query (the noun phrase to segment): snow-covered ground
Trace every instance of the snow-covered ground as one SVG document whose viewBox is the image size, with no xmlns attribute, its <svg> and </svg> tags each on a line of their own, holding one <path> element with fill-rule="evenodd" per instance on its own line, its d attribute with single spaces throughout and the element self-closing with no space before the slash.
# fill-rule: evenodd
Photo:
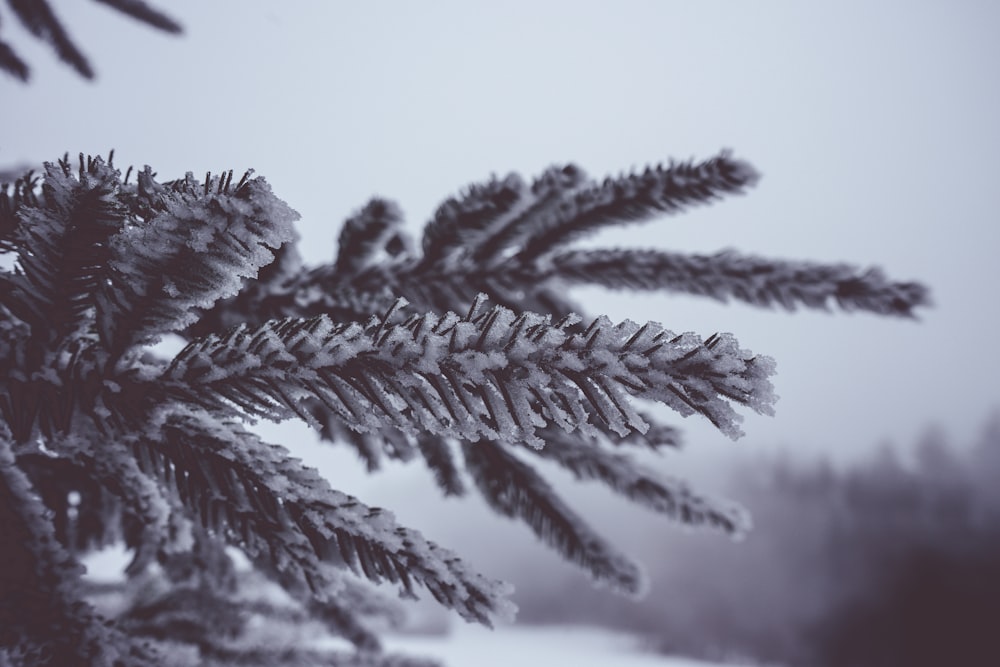
<svg viewBox="0 0 1000 667">
<path fill-rule="evenodd" d="M 446 636 L 408 636 L 388 635 L 383 638 L 386 651 L 438 659 L 447 667 L 549 667 L 567 666 L 578 667 L 723 667 L 738 667 L 738 663 L 718 663 L 658 655 L 643 650 L 638 640 L 632 636 L 600 628 L 573 626 L 507 626 L 491 630 L 475 625 L 456 622 Z"/>
<path fill-rule="evenodd" d="M 746 664 L 733 662 L 721 663 L 660 655 L 644 650 L 639 639 L 629 634 L 597 627 L 575 626 L 543 626 L 501 625 L 492 630 L 485 627 L 457 621 L 448 624 L 447 630 L 438 634 L 382 634 L 383 645 L 387 652 L 438 659 L 445 667 L 558 667 L 565 665 L 575 667 L 751 667 Z M 116 581 L 129 556 L 120 545 L 87 555 L 83 560 L 88 569 L 88 578 L 94 581 Z M 317 642 L 318 647 L 346 650 L 349 646 L 341 638 Z"/>
</svg>

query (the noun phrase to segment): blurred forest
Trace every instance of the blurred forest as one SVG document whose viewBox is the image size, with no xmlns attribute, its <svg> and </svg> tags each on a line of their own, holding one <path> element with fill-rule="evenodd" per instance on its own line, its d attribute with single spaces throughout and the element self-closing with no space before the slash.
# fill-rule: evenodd
<svg viewBox="0 0 1000 667">
<path fill-rule="evenodd" d="M 744 542 L 724 544 L 707 534 L 658 531 L 640 556 L 650 570 L 655 589 L 639 603 L 589 588 L 584 581 L 567 578 L 518 590 L 519 621 L 537 623 L 589 623 L 640 633 L 653 650 L 708 659 L 802 667 L 962 665 L 1000 665 L 1000 644 L 996 639 L 996 621 L 1000 616 L 1000 412 L 996 410 L 986 424 L 977 443 L 951 444 L 941 430 L 932 428 L 905 455 L 887 444 L 877 449 L 866 461 L 839 469 L 825 461 L 805 463 L 782 458 L 743 464 L 731 473 L 728 492 L 747 505 L 756 526 Z"/>
</svg>

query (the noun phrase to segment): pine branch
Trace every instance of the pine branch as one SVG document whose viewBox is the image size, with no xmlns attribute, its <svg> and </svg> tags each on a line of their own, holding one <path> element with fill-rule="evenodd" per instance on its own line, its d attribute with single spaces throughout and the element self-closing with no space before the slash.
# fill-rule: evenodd
<svg viewBox="0 0 1000 667">
<path fill-rule="evenodd" d="M 196 645 L 203 654 L 210 654 L 214 648 L 225 646 L 226 642 L 239 636 L 243 628 L 243 601 L 221 594 L 216 590 L 191 586 L 173 586 L 161 595 L 130 608 L 119 620 L 120 627 L 132 635 L 162 641 Z"/>
<path fill-rule="evenodd" d="M 87 586 L 92 594 L 116 595 L 130 600 L 127 609 L 117 618 L 117 625 L 133 636 L 154 643 L 164 652 L 176 658 L 187 653 L 191 656 L 187 664 L 210 665 L 223 664 L 244 667 L 268 658 L 279 662 L 262 664 L 300 665 L 355 664 L 363 654 L 369 664 L 409 664 L 395 656 L 383 654 L 377 637 L 360 622 L 361 617 L 387 618 L 395 627 L 401 620 L 399 603 L 358 582 L 345 580 L 336 600 L 317 601 L 308 592 L 300 596 L 301 585 L 287 574 L 276 571 L 268 561 L 255 559 L 256 570 L 233 577 L 231 584 L 219 585 L 219 579 L 208 576 L 198 568 L 205 564 L 190 562 L 189 554 L 175 554 L 163 562 L 164 572 L 150 572 L 140 580 L 111 586 Z M 358 651 L 357 655 L 295 649 L 315 642 L 315 621 L 323 623 L 330 631 L 351 641 Z M 286 599 L 267 589 L 262 573 L 276 580 L 296 597 Z M 164 574 L 171 575 L 176 571 L 184 573 L 166 582 Z M 232 566 L 224 550 L 217 552 Z"/>
<path fill-rule="evenodd" d="M 641 445 L 655 451 L 662 447 L 680 449 L 682 445 L 682 438 L 680 430 L 675 427 L 658 423 L 656 419 L 649 415 L 640 412 L 641 418 L 651 425 L 645 433 L 633 432 L 617 438 L 609 438 L 612 443 L 618 445 L 628 444 L 633 445 Z"/>
<path fill-rule="evenodd" d="M 164 648 L 181 643 L 196 648 L 200 662 L 215 659 L 231 659 L 240 665 L 248 664 L 241 656 L 257 656 L 269 646 L 259 638 L 259 630 L 247 622 L 254 617 L 255 625 L 262 623 L 271 628 L 277 624 L 299 629 L 312 621 L 318 621 L 336 636 L 342 637 L 354 644 L 357 650 L 374 656 L 383 650 L 377 636 L 361 621 L 362 617 L 381 617 L 397 623 L 401 620 L 399 603 L 386 598 L 373 588 L 348 579 L 338 582 L 342 586 L 334 598 L 318 601 L 289 571 L 279 572 L 265 558 L 254 559 L 255 571 L 232 577 L 232 582 L 222 586 L 218 577 L 205 576 L 202 563 L 193 564 L 188 554 L 178 554 L 165 561 L 164 568 L 168 573 L 179 569 L 185 574 L 169 582 L 144 582 L 135 592 L 133 602 L 118 620 L 118 625 L 133 635 L 161 642 Z M 263 588 L 262 573 L 275 580 L 293 598 L 282 600 Z M 223 550 L 217 552 L 231 568 L 231 562 Z M 174 560 L 182 561 L 179 567 Z"/>
<path fill-rule="evenodd" d="M 800 306 L 827 310 L 832 300 L 845 310 L 865 310 L 884 315 L 911 316 L 914 308 L 929 305 L 929 292 L 923 285 L 911 282 L 890 282 L 878 268 L 859 269 L 847 264 L 826 264 L 773 260 L 724 251 L 711 256 L 687 255 L 651 250 L 615 250 L 569 251 L 553 256 L 548 268 L 524 277 L 523 281 L 560 279 L 572 284 L 595 284 L 615 289 L 666 290 L 711 297 L 724 302 L 730 297 L 758 306 L 780 305 L 790 311 Z"/>
<path fill-rule="evenodd" d="M 733 504 L 704 497 L 696 493 L 683 481 L 671 478 L 663 478 L 653 471 L 642 467 L 625 454 L 606 451 L 597 443 L 570 437 L 556 429 L 548 428 L 545 433 L 546 446 L 540 449 L 528 448 L 537 455 L 555 462 L 572 473 L 579 480 L 595 480 L 601 482 L 613 491 L 634 502 L 685 524 L 710 526 L 734 535 L 742 535 L 750 529 L 749 518 L 743 509 Z"/>
<path fill-rule="evenodd" d="M 209 308 L 218 300 L 238 293 L 244 278 L 255 276 L 260 268 L 274 260 L 273 250 L 295 237 L 290 225 L 299 215 L 274 196 L 263 178 L 248 178 L 250 171 L 231 192 L 232 172 L 199 182 L 189 173 L 183 180 L 160 185 L 154 181 L 150 168 L 138 174 L 137 210 L 148 217 L 144 222 L 127 226 L 112 239 L 109 265 L 113 270 L 107 292 L 98 301 L 98 330 L 111 349 L 155 342 L 163 332 L 179 331 L 198 319 L 197 308 Z"/>
<path fill-rule="evenodd" d="M 17 214 L 22 206 L 39 207 L 38 187 L 39 177 L 35 175 L 33 170 L 25 169 L 17 171 L 12 170 L 0 174 L 0 252 L 11 252 L 17 250 L 16 231 L 20 223 Z"/>
<path fill-rule="evenodd" d="M 685 416 L 700 413 L 733 439 L 741 435 L 735 404 L 771 414 L 773 360 L 741 350 L 732 335 L 676 335 L 657 324 L 613 323 L 603 316 L 582 327 L 564 288 L 574 283 L 689 292 L 765 305 L 824 307 L 833 299 L 844 308 L 903 315 L 928 302 L 927 289 L 842 265 L 777 262 L 727 253 L 705 258 L 646 251 L 566 251 L 565 245 L 604 226 L 642 220 L 742 191 L 757 179 L 751 167 L 724 154 L 700 164 L 673 164 L 592 185 L 576 167 L 552 168 L 529 187 L 516 175 L 475 185 L 441 205 L 424 233 L 422 258 L 414 255 L 396 206 L 374 199 L 344 225 L 337 262 L 306 271 L 293 247 L 295 213 L 248 173 L 234 185 L 231 173 L 159 183 L 148 166 L 133 184 L 101 158 L 47 165 L 41 192 L 30 174 L 0 193 L 0 252 L 16 252 L 15 271 L 0 271 L 0 416 L 13 443 L 0 442 L 0 559 L 14 564 L 0 571 L 0 636 L 9 617 L 31 660 L 39 644 L 22 625 L 40 620 L 63 630 L 69 658 L 98 641 L 108 651 L 137 651 L 120 630 L 194 651 L 205 665 L 277 662 L 393 665 L 366 624 L 368 592 L 355 589 L 347 571 L 373 582 L 394 582 L 405 596 L 423 584 L 442 604 L 485 624 L 510 612 L 505 586 L 474 573 L 449 552 L 397 524 L 390 514 L 336 491 L 315 472 L 237 425 L 236 419 L 298 417 L 354 447 L 372 470 L 385 459 L 423 458 L 446 496 L 465 493 L 465 479 L 451 447 L 460 440 L 468 475 L 494 510 L 525 521 L 538 536 L 599 579 L 629 593 L 640 589 L 639 569 L 593 532 L 512 448 L 530 447 L 582 479 L 599 481 L 626 498 L 685 523 L 713 525 L 734 533 L 745 528 L 744 514 L 634 464 L 615 445 L 679 446 L 677 429 L 658 424 L 638 410 L 635 399 L 660 402 Z M 170 593 L 133 614 L 130 626 L 108 627 L 83 602 L 72 560 L 57 542 L 83 549 L 121 536 L 136 553 L 129 575 L 157 560 Z M 296 617 L 261 603 L 262 618 L 318 619 L 360 648 L 354 656 L 246 644 L 234 569 L 221 538 L 247 552 L 255 566 L 290 593 Z M 188 346 L 168 362 L 143 349 L 171 330 L 188 336 Z M 163 17 L 139 0 L 104 0 L 155 25 Z M 9 611 L 40 592 L 49 605 L 25 621 Z M 408 298 L 418 304 L 414 316 L 401 311 Z M 498 305 L 484 309 L 482 291 Z"/>
<path fill-rule="evenodd" d="M 10 45 L 0 40 L 0 71 L 4 71 L 11 75 L 22 82 L 26 83 L 29 78 L 29 69 L 26 63 L 21 59 Z"/>
<path fill-rule="evenodd" d="M 490 625 L 492 617 L 509 615 L 512 606 L 503 598 L 505 587 L 473 573 L 451 553 L 424 539 L 419 533 L 397 526 L 388 511 L 366 507 L 355 499 L 330 488 L 325 479 L 290 457 L 285 449 L 265 443 L 233 424 L 221 424 L 203 412 L 164 411 L 154 416 L 145 436 L 132 441 L 133 449 L 143 471 L 176 488 L 185 505 L 202 525 L 253 554 L 266 556 L 277 570 L 291 572 L 321 600 L 327 599 L 333 582 L 324 570 L 324 562 L 344 566 L 376 583 L 384 581 L 400 584 L 403 594 L 414 595 L 414 582 L 422 583 L 440 603 L 459 612 L 464 618 Z"/>
<path fill-rule="evenodd" d="M 254 557 L 255 572 L 262 573 L 282 587 L 299 605 L 299 615 L 291 621 L 299 625 L 311 619 L 322 622 L 330 632 L 348 640 L 359 650 L 369 652 L 382 651 L 381 642 L 364 619 L 376 618 L 388 621 L 391 627 L 399 627 L 403 620 L 403 613 L 399 601 L 389 599 L 374 587 L 363 581 L 329 572 L 328 576 L 335 581 L 336 594 L 319 599 L 290 570 L 277 570 L 270 561 L 261 555 Z M 274 616 L 274 610 L 270 610 L 268 616 Z M 259 583 L 252 587 L 259 589 Z"/>
<path fill-rule="evenodd" d="M 529 263 L 558 247 L 609 225 L 645 221 L 662 213 L 675 213 L 691 205 L 708 203 L 727 194 L 738 194 L 756 183 L 759 175 L 748 163 L 733 159 L 729 151 L 724 151 L 717 156 L 700 163 L 671 163 L 666 167 L 647 168 L 642 174 L 632 174 L 614 179 L 608 178 L 599 186 L 582 189 L 566 199 L 552 215 L 539 219 L 517 256 L 521 263 Z"/>
<path fill-rule="evenodd" d="M 162 31 L 179 35 L 183 30 L 179 23 L 140 0 L 95 0 L 95 2 L 107 5 L 123 14 Z"/>
<path fill-rule="evenodd" d="M 123 534 L 125 546 L 133 551 L 133 558 L 125 570 L 127 574 L 139 572 L 155 561 L 158 552 L 170 542 L 170 530 L 176 523 L 170 502 L 155 482 L 141 471 L 129 451 L 118 442 L 102 444 L 98 456 L 80 456 L 81 461 L 96 479 L 101 484 L 119 498 L 125 509 L 123 520 Z"/>
<path fill-rule="evenodd" d="M 93 79 L 95 74 L 87 59 L 75 44 L 51 8 L 46 0 L 7 0 L 8 5 L 26 29 L 37 39 L 48 44 L 62 61 L 71 67 L 82 77 L 89 80 Z M 95 0 L 125 15 L 162 31 L 177 34 L 183 30 L 177 22 L 140 0 Z M 23 82 L 28 82 L 30 70 L 9 45 L 0 41 L 0 70 L 6 71 Z"/>
<path fill-rule="evenodd" d="M 399 279 L 400 265 L 392 264 L 388 266 L 372 266 L 348 281 L 343 280 L 339 273 L 329 266 L 321 266 L 306 272 L 290 286 L 289 292 L 281 303 L 276 303 L 269 319 L 277 319 L 283 317 L 308 317 L 325 313 L 341 321 L 363 319 L 374 313 L 383 312 L 406 290 Z M 263 325 L 264 319 L 255 322 Z"/>
<path fill-rule="evenodd" d="M 30 180 L 15 188 L 13 200 L 4 193 L 2 208 L 13 212 L 5 217 L 5 226 L 12 227 L 18 255 L 18 273 L 4 276 L 0 295 L 6 308 L 50 338 L 65 338 L 69 329 L 94 326 L 106 348 L 118 356 L 130 346 L 155 342 L 163 332 L 180 330 L 199 318 L 195 309 L 211 307 L 217 300 L 238 293 L 243 278 L 253 276 L 274 258 L 271 250 L 294 238 L 290 224 L 298 215 L 273 195 L 263 178 L 246 179 L 231 190 L 231 173 L 200 183 L 191 176 L 162 186 L 155 182 L 148 166 L 135 186 L 123 186 L 119 172 L 99 158 L 82 159 L 76 178 L 66 161 L 46 164 L 44 204 L 28 198 Z"/>
<path fill-rule="evenodd" d="M 319 436 L 324 440 L 352 446 L 370 473 L 380 469 L 385 455 L 394 460 L 409 461 L 419 453 L 423 458 L 445 496 L 462 496 L 466 491 L 447 439 L 426 433 L 408 434 L 394 427 L 383 428 L 372 432 L 357 432 L 318 400 L 306 400 L 307 408 L 311 415 L 320 425 Z"/>
<path fill-rule="evenodd" d="M 606 443 L 615 446 L 627 445 L 632 446 L 640 446 L 649 450 L 656 451 L 663 447 L 679 449 L 682 445 L 681 434 L 680 430 L 675 427 L 659 423 L 656 418 L 643 411 L 637 411 L 641 420 L 650 425 L 645 432 L 637 431 L 630 431 L 623 436 L 611 429 L 607 423 L 597 419 L 595 425 L 596 433 L 590 434 L 586 439 L 590 441 Z M 548 443 L 550 437 L 562 437 L 546 426 L 542 435 L 543 440 Z"/>
<path fill-rule="evenodd" d="M 157 552 L 168 543 L 171 530 L 178 525 L 169 502 L 155 483 L 140 471 L 129 452 L 115 442 L 101 445 L 99 455 L 95 455 L 91 447 L 82 448 L 74 445 L 59 447 L 61 456 L 27 454 L 18 457 L 18 464 L 28 475 L 47 508 L 51 513 L 57 539 L 74 553 L 99 549 L 122 540 L 134 553 L 134 558 L 126 570 L 128 574 L 139 572 L 155 560 Z"/>
<path fill-rule="evenodd" d="M 259 556 L 254 559 L 255 571 L 262 573 L 280 585 L 300 606 L 300 613 L 291 621 L 299 625 L 310 619 L 321 621 L 330 632 L 348 640 L 359 650 L 369 652 L 382 651 L 381 642 L 364 620 L 374 618 L 387 621 L 391 627 L 398 628 L 404 620 L 404 614 L 399 601 L 388 598 L 374 587 L 361 580 L 346 577 L 336 577 L 337 593 L 320 600 L 289 571 L 279 571 L 266 559 Z M 268 616 L 274 616 L 274 610 L 269 610 Z M 259 583 L 253 587 L 259 589 Z"/>
<path fill-rule="evenodd" d="M 285 243 L 274 252 L 275 260 L 261 268 L 256 277 L 245 279 L 241 290 L 236 295 L 219 300 L 209 309 L 200 311 L 198 320 L 189 325 L 182 334 L 189 339 L 222 332 L 244 323 L 261 323 L 297 312 L 306 312 L 302 307 L 306 292 L 299 292 L 295 285 L 304 281 L 303 276 L 308 274 L 303 267 L 302 259 L 295 246 L 299 239 L 296 233 L 293 239 Z M 380 301 L 390 305 L 393 299 L 390 295 Z M 336 317 L 332 309 L 327 313 Z M 308 290 L 316 296 L 315 290 Z"/>
<path fill-rule="evenodd" d="M 80 325 L 88 309 L 93 307 L 92 294 L 102 286 L 104 269 L 110 258 L 109 240 L 123 225 L 128 212 L 118 199 L 119 185 L 117 172 L 98 158 L 84 166 L 82 156 L 79 174 L 75 179 L 67 162 L 45 164 L 44 206 L 19 205 L 16 214 L 17 273 L 6 278 L 11 293 L 4 304 L 33 327 L 33 336 L 53 340 L 64 339 Z"/>
<path fill-rule="evenodd" d="M 484 441 L 462 443 L 466 466 L 477 487 L 491 508 L 503 515 L 525 521 L 542 541 L 556 549 L 566 558 L 587 570 L 596 583 L 607 585 L 617 591 L 635 595 L 640 594 L 646 587 L 645 576 L 634 562 L 612 548 L 608 541 L 598 535 L 562 501 L 550 486 L 533 469 L 507 451 L 499 443 Z"/>
<path fill-rule="evenodd" d="M 443 203 L 425 229 L 422 258 L 370 266 L 362 270 L 346 262 L 356 249 L 363 258 L 370 250 L 343 243 L 336 267 L 321 267 L 301 276 L 283 302 L 272 302 L 269 318 L 312 316 L 325 313 L 340 319 L 358 319 L 386 308 L 400 295 L 423 308 L 442 311 L 455 310 L 482 291 L 497 303 L 517 310 L 534 309 L 533 299 L 547 286 L 543 283 L 513 279 L 518 272 L 529 272 L 542 254 L 604 225 L 647 219 L 660 212 L 673 212 L 688 204 L 715 199 L 724 193 L 738 192 L 755 181 L 755 173 L 746 163 L 731 159 L 727 152 L 698 165 L 678 164 L 648 170 L 643 174 L 605 180 L 601 186 L 587 184 L 584 172 L 574 165 L 550 168 L 528 188 L 516 174 L 467 187 L 464 193 Z M 350 239 L 372 233 L 374 240 L 398 223 L 396 206 L 378 199 L 346 223 L 343 232 Z M 376 222 L 383 210 L 391 210 L 392 224 Z M 245 308 L 225 323 L 247 322 Z M 251 319 L 249 323 L 263 323 L 263 319 Z M 350 266 L 346 273 L 339 269 Z"/>
<path fill-rule="evenodd" d="M 698 411 L 730 437 L 739 438 L 738 417 L 728 400 L 743 404 L 758 412 L 769 414 L 774 397 L 768 377 L 773 371 L 773 361 L 741 351 L 732 335 L 715 335 L 704 342 L 692 334 L 676 336 L 651 322 L 641 327 L 628 321 L 617 325 L 602 317 L 581 333 L 569 333 L 570 320 L 554 325 L 538 314 L 517 315 L 499 306 L 480 314 L 474 304 L 470 317 L 423 315 L 390 325 L 391 313 L 364 326 L 354 323 L 336 325 L 323 316 L 304 320 L 283 320 L 254 329 L 239 326 L 223 337 L 211 336 L 188 344 L 156 381 L 156 392 L 220 410 L 233 403 L 252 415 L 279 420 L 297 415 L 313 423 L 311 415 L 301 407 L 306 398 L 319 398 L 329 409 L 358 431 L 373 431 L 388 425 L 412 432 L 420 430 L 470 440 L 485 438 L 541 444 L 534 430 L 547 423 L 590 433 L 589 415 L 599 416 L 619 435 L 648 428 L 628 402 L 629 395 L 659 401 L 687 416 Z"/>
<path fill-rule="evenodd" d="M 450 198 L 440 205 L 431 221 L 426 224 L 424 229 L 422 266 L 435 266 L 446 269 L 455 255 L 466 254 L 488 241 L 490 230 L 505 227 L 511 218 L 516 217 L 531 201 L 530 193 L 521 178 L 516 174 L 511 174 L 500 181 L 494 177 L 486 183 L 470 185 L 458 198 Z"/>
<path fill-rule="evenodd" d="M 581 310 L 565 301 L 566 283 L 590 283 L 613 287 L 681 291 L 723 299 L 731 297 L 762 305 L 776 303 L 822 307 L 833 298 L 845 309 L 861 309 L 882 314 L 910 314 L 915 307 L 929 304 L 928 290 L 918 283 L 890 282 L 876 269 L 861 271 L 846 265 L 771 261 L 729 253 L 703 257 L 645 251 L 565 251 L 561 246 L 601 226 L 642 220 L 744 189 L 757 180 L 752 167 L 723 153 L 699 164 L 683 163 L 605 181 L 602 186 L 587 185 L 582 170 L 572 165 L 550 168 L 527 189 L 515 174 L 468 187 L 462 195 L 443 203 L 424 235 L 424 258 L 410 258 L 408 252 L 391 253 L 392 262 L 370 263 L 344 271 L 355 245 L 343 244 L 337 266 L 319 266 L 290 278 L 281 294 L 271 294 L 262 307 L 238 302 L 224 302 L 188 333 L 192 338 L 222 332 L 238 324 L 261 325 L 269 319 L 313 317 L 324 313 L 338 320 L 363 320 L 374 312 L 384 312 L 400 296 L 424 310 L 460 312 L 480 291 L 498 304 L 516 311 L 548 312 L 556 319 Z M 395 231 L 399 215 L 394 205 L 378 199 L 374 210 L 351 219 L 344 228 L 345 236 L 372 234 L 371 249 L 356 249 L 363 257 L 380 247 L 403 236 Z M 364 220 L 382 210 L 392 210 L 391 223 Z"/>
<path fill-rule="evenodd" d="M 45 507 L 33 492 L 29 481 L 15 461 L 8 440 L 0 443 L 0 548 L 0 647 L 4 647 L 3 656 L 20 664 L 79 664 L 81 657 L 88 656 L 92 664 L 109 664 L 116 659 L 130 667 L 152 667 L 160 662 L 157 656 L 122 634 L 98 615 L 80 596 L 79 581 L 83 568 L 71 558 L 57 541 Z"/>
<path fill-rule="evenodd" d="M 517 215 L 505 219 L 491 229 L 489 234 L 477 239 L 477 243 L 469 249 L 469 255 L 473 265 L 484 266 L 494 266 L 508 254 L 514 254 L 537 227 L 538 221 L 550 219 L 556 212 L 586 181 L 586 173 L 576 165 L 569 164 L 562 166 L 552 166 L 532 182 L 530 203 L 517 211 Z"/>
<path fill-rule="evenodd" d="M 259 646 L 251 649 L 226 650 L 217 648 L 199 664 L 203 667 L 272 667 L 276 665 L 287 665 L 291 667 L 443 667 L 436 660 L 396 654 L 332 651 L 319 650 L 298 646 Z"/>
<path fill-rule="evenodd" d="M 122 506 L 118 499 L 96 481 L 86 468 L 66 458 L 37 453 L 28 453 L 17 456 L 17 465 L 25 474 L 51 516 L 55 537 L 70 553 L 77 554 L 99 549 L 114 544 L 122 539 Z M 71 503 L 71 496 L 74 492 L 79 501 L 75 504 Z"/>
<path fill-rule="evenodd" d="M 425 434 L 416 436 L 420 451 L 428 467 L 432 471 L 436 483 L 446 497 L 453 496 L 457 497 L 464 496 L 466 492 L 465 484 L 457 465 L 448 439 Z"/>
<path fill-rule="evenodd" d="M 8 0 L 8 4 L 23 26 L 37 38 L 49 44 L 61 60 L 72 68 L 85 79 L 93 79 L 94 73 L 86 58 L 73 42 L 53 12 L 46 0 Z"/>
<path fill-rule="evenodd" d="M 8 356 L 0 360 L 0 365 L 9 372 L 0 392 L 0 412 L 17 443 L 25 443 L 40 434 L 47 439 L 68 432 L 77 418 L 93 424 L 101 431 L 106 410 L 101 404 L 105 388 L 99 367 L 104 355 L 83 337 L 76 337 L 56 343 L 56 350 L 46 345 L 46 341 L 25 333 L 26 326 L 15 321 L 0 326 L 0 347 L 7 348 Z M 125 413 L 130 407 L 131 397 L 123 397 L 115 407 Z"/>
<path fill-rule="evenodd" d="M 386 200 L 374 198 L 360 211 L 343 223 L 338 243 L 339 250 L 333 270 L 341 279 L 348 280 L 368 268 L 379 265 L 381 253 L 390 258 L 402 254 L 407 250 L 408 240 L 402 228 L 403 219 L 402 212 L 396 204 Z"/>
</svg>

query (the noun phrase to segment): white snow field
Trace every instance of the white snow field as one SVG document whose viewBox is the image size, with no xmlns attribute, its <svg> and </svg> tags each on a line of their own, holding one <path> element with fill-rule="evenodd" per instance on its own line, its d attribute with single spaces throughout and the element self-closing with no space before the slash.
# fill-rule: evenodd
<svg viewBox="0 0 1000 667">
<path fill-rule="evenodd" d="M 750 667 L 736 663 L 707 662 L 685 658 L 664 656 L 644 651 L 636 637 L 601 628 L 574 626 L 505 626 L 491 630 L 477 625 L 454 623 L 448 634 L 438 636 L 416 635 L 384 635 L 383 640 L 386 651 L 438 659 L 447 667 L 723 667 Z"/>
<path fill-rule="evenodd" d="M 388 632 L 380 635 L 386 652 L 437 659 L 445 667 L 744 667 L 751 667 L 749 663 L 704 661 L 687 658 L 663 656 L 644 650 L 640 639 L 630 634 L 597 627 L 567 625 L 563 626 L 498 625 L 494 630 L 475 624 L 466 623 L 456 618 L 446 622 L 447 626 L 438 628 L 440 632 L 403 634 Z M 98 582 L 117 581 L 130 556 L 120 544 L 88 555 L 82 559 L 88 570 L 87 579 Z M 349 644 L 342 638 L 332 638 L 315 641 L 316 647 L 349 650 Z M 105 613 L 117 611 L 113 606 L 104 609 Z"/>
</svg>

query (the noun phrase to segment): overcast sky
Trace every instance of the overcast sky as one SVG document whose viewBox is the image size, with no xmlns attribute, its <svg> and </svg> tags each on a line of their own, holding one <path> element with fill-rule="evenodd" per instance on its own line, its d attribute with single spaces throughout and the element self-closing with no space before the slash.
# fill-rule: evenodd
<svg viewBox="0 0 1000 667">
<path fill-rule="evenodd" d="M 777 417 L 746 419 L 746 438 L 735 445 L 697 419 L 676 420 L 686 430 L 690 457 L 718 457 L 736 450 L 782 448 L 851 461 L 887 439 L 906 446 L 930 423 L 940 424 L 959 441 L 972 440 L 991 409 L 1000 405 L 997 302 L 1000 123 L 1000 2 L 718 2 L 666 1 L 299 3 L 183 1 L 158 3 L 186 27 L 182 38 L 154 32 L 95 3 L 54 3 L 97 71 L 97 82 L 82 81 L 24 34 L 4 9 L 3 33 L 34 67 L 29 87 L 0 74 L 0 167 L 55 159 L 65 152 L 105 153 L 115 147 L 118 165 L 149 164 L 165 179 L 211 170 L 255 168 L 301 214 L 302 254 L 310 264 L 330 260 L 340 222 L 375 193 L 398 200 L 416 230 L 440 200 L 472 181 L 513 170 L 532 176 L 552 163 L 574 161 L 595 177 L 671 158 L 706 158 L 728 146 L 765 175 L 750 194 L 601 238 L 607 244 L 709 252 L 729 247 L 766 256 L 881 265 L 895 279 L 924 281 L 937 303 L 915 322 L 858 314 L 771 311 L 662 294 L 626 295 L 590 290 L 580 295 L 592 314 L 658 320 L 676 332 L 732 331 L 750 349 L 777 358 Z"/>
</svg>

